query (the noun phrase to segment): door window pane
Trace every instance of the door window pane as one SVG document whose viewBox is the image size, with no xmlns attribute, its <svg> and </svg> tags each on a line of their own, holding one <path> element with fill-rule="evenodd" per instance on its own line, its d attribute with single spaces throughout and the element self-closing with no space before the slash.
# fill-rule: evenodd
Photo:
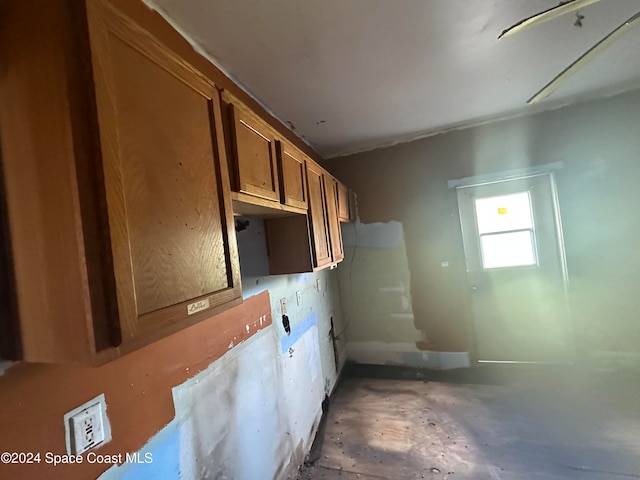
<svg viewBox="0 0 640 480">
<path fill-rule="evenodd" d="M 537 265 L 533 233 L 532 229 L 514 232 L 480 235 L 483 266 L 486 269 L 510 267 L 534 265 Z"/>
<path fill-rule="evenodd" d="M 476 212 L 479 234 L 518 230 L 533 229 L 533 224 L 530 195 L 528 191 L 513 194 L 475 199 Z"/>
</svg>

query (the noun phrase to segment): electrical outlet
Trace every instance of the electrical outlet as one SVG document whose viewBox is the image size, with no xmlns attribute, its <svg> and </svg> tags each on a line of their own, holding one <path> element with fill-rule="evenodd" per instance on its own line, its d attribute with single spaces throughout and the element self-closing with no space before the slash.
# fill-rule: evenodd
<svg viewBox="0 0 640 480">
<path fill-rule="evenodd" d="M 280 301 L 281 310 L 281 314 L 284 315 L 288 314 L 287 313 L 286 299 L 284 298 L 283 297 Z"/>
<path fill-rule="evenodd" d="M 67 436 L 67 451 L 72 455 L 79 455 L 110 440 L 110 430 L 108 420 L 106 417 L 106 407 L 103 394 L 68 413 L 65 416 L 65 428 Z"/>
<path fill-rule="evenodd" d="M 297 291 L 296 293 L 296 297 L 297 305 L 300 306 L 302 302 L 302 293 L 301 291 Z"/>
<path fill-rule="evenodd" d="M 102 414 L 100 404 L 94 404 L 75 415 L 70 418 L 72 435 L 72 447 L 75 454 L 80 454 L 96 446 L 104 441 Z"/>
</svg>

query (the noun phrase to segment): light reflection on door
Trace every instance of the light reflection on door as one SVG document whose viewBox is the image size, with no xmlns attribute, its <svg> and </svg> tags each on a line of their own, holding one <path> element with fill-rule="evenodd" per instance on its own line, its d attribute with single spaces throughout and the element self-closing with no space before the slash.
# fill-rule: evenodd
<svg viewBox="0 0 640 480">
<path fill-rule="evenodd" d="M 457 189 L 472 307 L 476 354 L 479 361 L 562 362 L 570 360 L 572 353 L 572 337 L 566 297 L 566 272 L 553 179 L 551 173 L 512 180 L 462 187 Z"/>
</svg>

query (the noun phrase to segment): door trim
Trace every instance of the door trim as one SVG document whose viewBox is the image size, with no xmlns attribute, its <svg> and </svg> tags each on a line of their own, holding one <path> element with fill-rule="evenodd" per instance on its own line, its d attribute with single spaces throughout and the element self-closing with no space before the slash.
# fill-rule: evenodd
<svg viewBox="0 0 640 480">
<path fill-rule="evenodd" d="M 448 181 L 448 189 L 478 186 L 481 185 L 519 179 L 534 176 L 549 174 L 564 168 L 564 165 L 562 161 L 503 171 L 455 179 Z"/>
<path fill-rule="evenodd" d="M 558 250 L 563 283 L 564 297 L 564 306 L 566 310 L 570 342 L 568 346 L 570 350 L 567 361 L 562 364 L 574 364 L 576 357 L 576 334 L 572 316 L 569 287 L 569 279 L 567 267 L 564 240 L 555 171 L 563 168 L 563 162 L 556 162 L 538 166 L 474 176 L 448 181 L 449 189 L 456 188 L 456 201 L 458 208 L 458 219 L 460 223 L 460 233 L 464 238 L 464 227 L 459 202 L 459 192 L 465 189 L 489 184 L 506 182 L 541 176 L 548 176 L 551 192 L 551 198 L 554 215 L 554 220 L 557 236 Z M 479 360 L 478 353 L 477 336 L 473 309 L 469 298 L 468 321 L 468 332 L 469 358 L 471 365 L 478 365 L 482 363 L 531 364 L 556 364 L 556 362 L 501 361 L 495 361 Z M 463 247 L 465 262 L 465 269 L 467 269 L 467 253 L 466 246 L 463 241 Z M 465 284 L 469 286 L 469 276 L 465 275 L 466 279 Z"/>
</svg>

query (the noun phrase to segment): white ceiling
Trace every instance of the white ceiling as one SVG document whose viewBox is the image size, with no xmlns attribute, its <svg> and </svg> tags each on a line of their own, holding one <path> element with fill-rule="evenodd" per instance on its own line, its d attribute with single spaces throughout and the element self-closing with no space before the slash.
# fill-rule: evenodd
<svg viewBox="0 0 640 480">
<path fill-rule="evenodd" d="M 574 27 L 575 15 L 570 14 L 500 41 L 496 38 L 501 31 L 525 17 L 558 4 L 555 0 L 144 0 L 166 18 L 200 50 L 281 120 L 293 124 L 297 133 L 326 158 L 420 137 L 449 128 L 472 124 L 492 118 L 526 113 L 534 108 L 550 108 L 582 98 L 604 95 L 640 86 L 640 27 L 634 30 L 574 76 L 538 107 L 525 107 L 525 101 L 598 40 L 640 10 L 640 0 L 603 0 L 580 11 L 585 17 L 582 28 Z"/>
</svg>

